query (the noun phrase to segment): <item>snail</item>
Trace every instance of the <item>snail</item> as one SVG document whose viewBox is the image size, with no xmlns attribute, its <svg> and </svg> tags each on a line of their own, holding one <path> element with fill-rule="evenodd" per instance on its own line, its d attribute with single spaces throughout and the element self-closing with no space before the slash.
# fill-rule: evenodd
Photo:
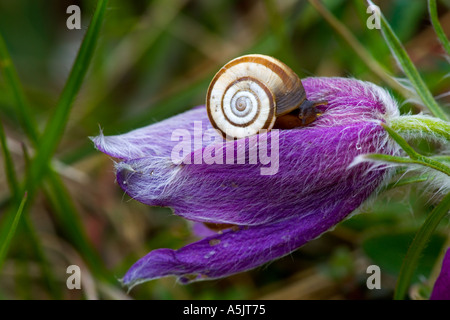
<svg viewBox="0 0 450 320">
<path fill-rule="evenodd" d="M 226 139 L 242 138 L 256 134 L 264 129 L 269 130 L 276 128 L 289 129 L 310 124 L 315 120 L 320 113 L 315 106 L 328 103 L 324 101 L 313 101 L 307 100 L 305 91 L 300 79 L 286 64 L 272 57 L 258 54 L 250 54 L 233 59 L 219 70 L 212 80 L 207 91 L 206 105 L 208 116 L 213 127 Z"/>
</svg>

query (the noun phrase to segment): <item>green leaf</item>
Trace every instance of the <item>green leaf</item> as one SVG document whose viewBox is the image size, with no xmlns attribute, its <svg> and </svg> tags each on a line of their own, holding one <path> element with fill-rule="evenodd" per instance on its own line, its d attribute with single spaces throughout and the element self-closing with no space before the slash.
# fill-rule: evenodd
<svg viewBox="0 0 450 320">
<path fill-rule="evenodd" d="M 37 141 L 38 132 L 37 129 L 37 125 L 34 118 L 30 116 L 34 113 L 30 109 L 25 97 L 19 78 L 15 69 L 11 58 L 8 51 L 2 35 L 0 34 L 0 68 L 3 72 L 6 82 L 14 96 L 16 103 L 16 108 L 21 124 L 25 131 L 28 137 L 32 139 L 33 143 Z"/>
<path fill-rule="evenodd" d="M 27 197 L 27 193 L 25 192 L 19 207 L 12 221 L 9 221 L 8 225 L 6 228 L 2 228 L 2 233 L 6 231 L 6 235 L 1 234 L 0 239 L 4 239 L 1 244 L 0 251 L 0 269 L 2 268 L 6 255 L 11 243 L 11 241 L 14 235 L 20 220 L 20 218 L 22 214 Z"/>
<path fill-rule="evenodd" d="M 387 131 L 390 137 L 408 154 L 412 159 L 416 159 L 420 157 L 420 153 L 419 155 L 407 142 L 404 138 L 399 135 L 396 131 L 392 129 L 388 126 L 386 124 L 382 123 L 383 128 Z"/>
<path fill-rule="evenodd" d="M 62 181 L 54 171 L 50 170 L 48 174 L 49 189 L 52 190 L 46 195 L 55 211 L 59 222 L 93 270 L 99 279 L 109 277 L 95 250 L 90 243 L 82 226 L 80 218 Z M 95 41 L 98 37 L 101 21 L 104 15 L 107 1 L 100 1 L 93 18 L 95 33 L 89 28 L 84 41 L 90 39 L 88 47 L 82 45 L 69 78 L 62 95 L 58 106 L 60 111 L 55 112 L 54 118 L 50 120 L 48 125 L 63 131 L 64 123 L 54 124 L 56 118 L 62 120 L 67 116 L 71 105 L 69 100 L 73 99 L 78 91 L 85 73 L 94 48 Z M 25 119 L 22 124 L 29 139 L 38 151 L 40 143 L 47 141 L 40 137 L 35 123 L 32 117 L 33 113 L 30 108 L 7 49 L 0 35 L 0 66 L 4 72 L 6 82 L 14 93 L 16 108 L 20 118 Z M 49 268 L 40 242 L 31 223 L 25 218 L 25 231 L 32 242 L 39 260 L 43 262 L 42 266 L 44 274 L 48 274 Z M 41 183 L 40 179 L 28 182 L 32 190 L 28 192 L 28 200 L 26 206 L 30 206 L 35 191 Z M 36 166 L 34 170 L 42 170 L 41 164 L 47 166 L 53 152 L 51 152 L 46 159 L 40 158 L 44 161 Z M 60 136 L 53 137 L 53 143 L 58 143 Z M 8 224 L 8 220 L 5 220 L 1 227 L 5 228 Z M 47 283 L 53 283 L 52 278 L 47 276 Z M 28 168 L 27 173 L 32 169 Z M 26 207 L 22 210 L 26 211 Z"/>
<path fill-rule="evenodd" d="M 3 155 L 4 163 L 5 170 L 8 183 L 11 193 L 13 199 L 19 194 L 19 186 L 18 182 L 14 168 L 13 161 L 7 144 L 6 137 L 1 120 L 0 123 L 0 142 Z"/>
<path fill-rule="evenodd" d="M 450 176 L 450 167 L 447 166 L 439 162 L 423 156 L 419 160 L 403 157 L 393 156 L 382 154 L 367 154 L 362 157 L 370 160 L 379 161 L 389 163 L 409 165 L 419 165 L 428 167 L 441 172 L 449 176 Z"/>
<path fill-rule="evenodd" d="M 439 171 L 449 176 L 450 176 L 450 167 L 432 158 L 426 157 L 418 153 L 408 144 L 406 140 L 391 128 L 385 124 L 382 124 L 383 127 L 388 133 L 393 140 L 398 143 L 401 148 L 411 157 L 409 158 L 404 158 L 395 156 L 380 154 L 371 154 L 365 155 L 365 158 L 373 160 L 384 161 L 393 163 L 416 164 L 426 166 Z"/>
<path fill-rule="evenodd" d="M 436 4 L 436 0 L 428 0 L 428 5 L 430 17 L 433 26 L 438 38 L 447 54 L 448 55 L 450 55 L 450 44 L 439 21 Z"/>
<path fill-rule="evenodd" d="M 385 18 L 383 14 L 380 14 L 381 28 L 382 34 L 393 55 L 401 68 L 413 86 L 419 96 L 423 102 L 429 109 L 432 114 L 440 119 L 448 121 L 449 119 L 445 112 L 441 108 L 436 101 L 411 60 L 402 44 Z M 369 5 L 374 5 L 372 1 L 368 0 Z"/>
<path fill-rule="evenodd" d="M 40 143 L 30 167 L 28 174 L 27 189 L 32 193 L 47 169 L 52 156 L 64 132 L 70 111 L 76 96 L 78 93 L 88 69 L 97 42 L 99 37 L 101 25 L 106 11 L 108 0 L 99 0 L 97 7 L 79 51 L 57 105 L 54 113 L 49 120 L 40 140 Z"/>
</svg>

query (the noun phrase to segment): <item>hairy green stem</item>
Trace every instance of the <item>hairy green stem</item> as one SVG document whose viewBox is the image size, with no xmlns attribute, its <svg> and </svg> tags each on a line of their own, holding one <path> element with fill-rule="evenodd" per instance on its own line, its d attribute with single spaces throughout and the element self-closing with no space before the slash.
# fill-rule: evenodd
<svg viewBox="0 0 450 320">
<path fill-rule="evenodd" d="M 371 154 L 367 155 L 367 158 L 375 160 L 378 160 L 395 163 L 416 164 L 426 166 L 439 171 L 449 176 L 450 176 L 450 167 L 449 167 L 437 160 L 422 155 L 416 152 L 401 135 L 387 125 L 382 124 L 383 128 L 387 131 L 391 138 L 408 154 L 410 158 L 405 158 L 382 154 Z"/>
<path fill-rule="evenodd" d="M 396 289 L 394 295 L 394 299 L 399 300 L 404 299 L 410 285 L 411 280 L 421 254 L 427 245 L 430 238 L 442 219 L 447 215 L 450 209 L 450 194 L 449 192 L 428 216 L 426 220 L 417 233 L 410 246 L 403 262 L 397 282 Z"/>
<path fill-rule="evenodd" d="M 446 121 L 436 118 L 428 116 L 422 115 L 406 115 L 395 118 L 390 120 L 390 126 L 396 131 L 402 135 L 409 135 L 421 137 L 421 136 L 436 137 L 442 139 L 442 138 L 450 141 L 450 122 Z"/>
<path fill-rule="evenodd" d="M 383 154 L 368 154 L 363 157 L 371 160 L 385 162 L 390 163 L 410 165 L 419 165 L 428 167 L 441 172 L 449 176 L 450 178 L 450 167 L 444 165 L 438 161 L 434 161 L 426 157 L 421 157 L 416 160 L 416 159 L 407 158 L 387 155 Z"/>
</svg>

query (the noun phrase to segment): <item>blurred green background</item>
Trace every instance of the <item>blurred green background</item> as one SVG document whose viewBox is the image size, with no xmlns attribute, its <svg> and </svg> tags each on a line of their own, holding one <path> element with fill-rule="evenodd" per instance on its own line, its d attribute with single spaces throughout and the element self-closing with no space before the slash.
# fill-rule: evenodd
<svg viewBox="0 0 450 320">
<path fill-rule="evenodd" d="M 204 103 L 207 87 L 214 74 L 229 60 L 247 53 L 260 53 L 275 56 L 290 66 L 300 77 L 317 76 L 342 76 L 371 81 L 388 89 L 401 103 L 401 112 L 418 112 L 422 108 L 402 95 L 402 86 L 391 80 L 402 75 L 379 31 L 366 28 L 366 3 L 360 0 L 305 1 L 301 0 L 265 1 L 186 0 L 130 1 L 110 0 L 93 59 L 75 102 L 52 164 L 67 189 L 73 218 L 67 218 L 65 210 L 54 206 L 60 197 L 45 179 L 40 187 L 41 191 L 26 211 L 14 237 L 0 273 L 0 298 L 9 299 L 369 299 L 391 299 L 402 260 L 415 232 L 433 206 L 433 189 L 426 184 L 413 184 L 384 191 L 360 210 L 360 214 L 342 223 L 334 230 L 313 241 L 286 257 L 254 270 L 223 279 L 181 286 L 172 277 L 141 284 L 129 292 L 117 281 L 135 261 L 151 250 L 162 247 L 177 248 L 195 240 L 185 220 L 173 215 L 169 209 L 148 207 L 129 199 L 114 182 L 113 160 L 95 150 L 88 137 L 99 134 L 99 125 L 106 135 L 117 134 L 152 123 Z M 17 71 L 28 102 L 42 132 L 56 105 L 96 6 L 96 1 L 37 0 L 0 1 L 0 30 Z M 450 66 L 430 24 L 426 0 L 375 1 L 377 2 L 432 92 L 447 109 L 450 99 L 446 94 L 450 85 Z M 0 73 L 0 120 L 4 127 L 18 177 L 22 179 L 33 149 L 20 125 L 14 93 Z M 449 224 L 447 219 L 435 235 L 422 258 L 410 294 L 411 298 L 426 298 L 439 269 L 438 261 L 444 245 L 448 244 Z M 12 206 L 3 161 L 0 165 L 0 219 Z M 82 290 L 66 289 L 66 268 L 74 263 L 82 269 Z M 382 290 L 368 290 L 366 268 L 372 264 L 380 265 L 382 273 Z M 67 7 L 74 4 L 81 8 L 82 30 L 70 30 L 66 27 Z M 450 1 L 438 1 L 439 19 L 446 33 L 450 35 Z M 432 152 L 437 146 L 418 141 L 415 146 L 425 153 Z M 384 74 L 374 72 L 373 63 L 381 66 Z"/>
</svg>

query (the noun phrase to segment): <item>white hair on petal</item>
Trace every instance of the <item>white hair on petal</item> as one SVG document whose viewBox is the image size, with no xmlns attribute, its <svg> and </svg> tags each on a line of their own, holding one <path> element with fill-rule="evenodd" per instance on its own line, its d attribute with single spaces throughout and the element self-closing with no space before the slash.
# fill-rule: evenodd
<svg viewBox="0 0 450 320">
<path fill-rule="evenodd" d="M 389 124 L 389 120 L 400 116 L 398 103 L 387 90 L 377 85 L 370 82 L 354 79 L 350 79 L 348 83 L 342 81 L 342 79 L 337 77 L 331 77 L 326 80 L 329 84 L 321 91 L 314 92 L 314 100 L 327 99 L 330 97 L 330 93 L 348 91 L 352 93 L 351 95 L 365 97 L 371 101 L 376 102 L 383 106 L 385 110 L 378 110 L 370 106 L 364 105 L 364 100 L 355 105 L 353 100 L 351 104 L 347 101 L 347 96 L 341 94 L 334 96 L 330 102 L 334 104 L 333 108 L 326 110 L 326 119 L 319 119 L 312 126 L 324 127 L 350 123 L 353 119 L 358 122 L 377 122 L 381 120 Z M 333 79 L 336 82 L 334 85 Z M 365 107 L 364 112 L 362 109 Z"/>
</svg>

